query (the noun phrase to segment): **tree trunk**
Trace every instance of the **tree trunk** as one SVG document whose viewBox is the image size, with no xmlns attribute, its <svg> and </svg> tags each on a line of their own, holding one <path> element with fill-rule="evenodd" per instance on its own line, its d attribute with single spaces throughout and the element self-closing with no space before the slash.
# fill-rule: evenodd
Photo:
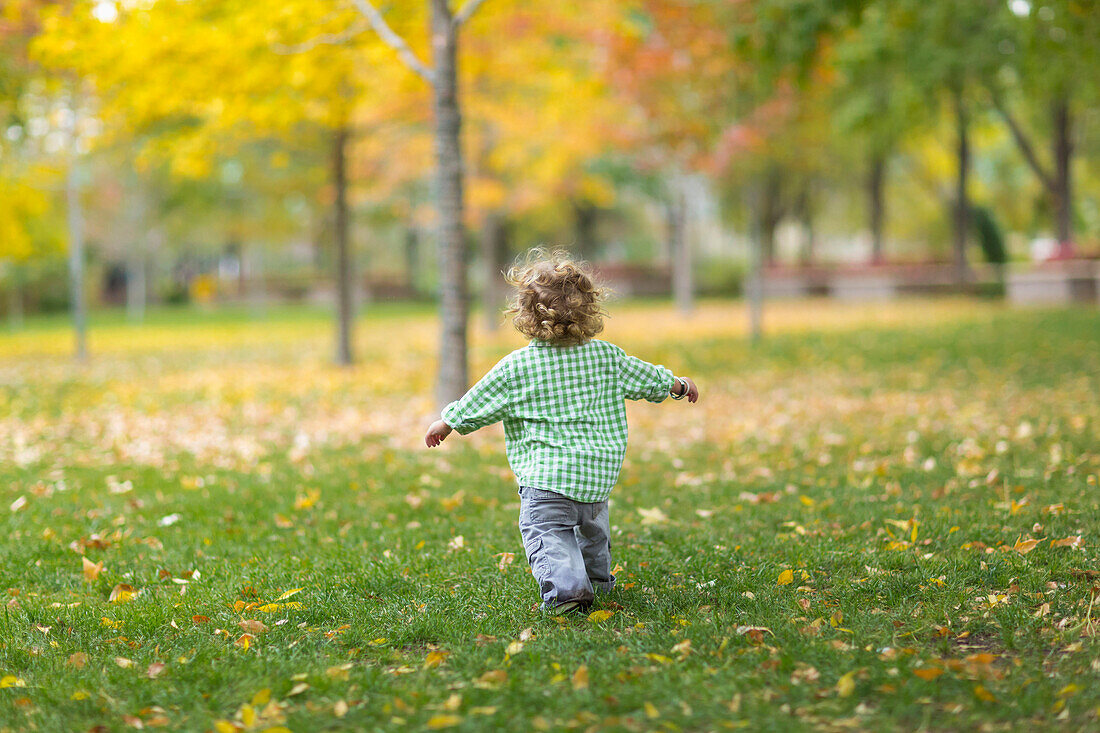
<svg viewBox="0 0 1100 733">
<path fill-rule="evenodd" d="M 748 220 L 749 224 L 748 259 L 748 267 L 746 281 L 746 297 L 749 309 L 749 318 L 750 338 L 753 343 L 757 343 L 762 339 L 763 299 L 763 283 L 762 279 L 763 247 L 762 235 L 764 220 L 764 214 L 761 208 L 761 197 L 756 189 L 751 189 L 749 193 L 749 205 Z"/>
<path fill-rule="evenodd" d="M 811 266 L 814 262 L 816 257 L 816 230 L 814 224 L 814 201 L 810 184 L 805 184 L 799 197 L 798 208 L 802 224 L 804 238 L 801 253 L 801 264 L 805 267 Z"/>
<path fill-rule="evenodd" d="M 1060 96 L 1054 103 L 1052 112 L 1054 132 L 1055 189 L 1052 193 L 1057 233 L 1061 257 L 1071 257 L 1074 252 L 1072 180 L 1071 166 L 1072 160 L 1071 120 L 1068 99 L 1064 96 Z"/>
<path fill-rule="evenodd" d="M 484 283 L 482 294 L 485 327 L 490 332 L 495 331 L 499 325 L 500 313 L 503 297 L 501 270 L 508 253 L 509 227 L 501 213 L 491 213 L 486 218 L 483 236 L 483 253 Z"/>
<path fill-rule="evenodd" d="M 126 192 L 129 205 L 128 228 L 124 233 L 129 242 L 126 255 L 126 313 L 129 320 L 139 322 L 144 319 L 146 300 L 146 248 L 145 243 L 147 227 L 146 198 L 136 174 L 132 173 L 127 176 L 127 187 Z"/>
<path fill-rule="evenodd" d="M 468 384 L 467 347 L 468 297 L 467 291 L 465 235 L 463 217 L 463 162 L 460 142 L 461 120 L 457 80 L 457 32 L 448 0 L 431 0 L 431 31 L 434 65 L 433 102 L 436 167 L 435 188 L 438 223 L 438 254 L 440 285 L 441 341 L 436 398 L 441 405 L 456 399 L 464 393 Z"/>
<path fill-rule="evenodd" d="M 66 180 L 67 222 L 69 245 L 69 266 L 71 309 L 75 340 L 75 358 L 82 362 L 87 360 L 86 313 L 84 286 L 84 220 L 80 196 L 79 165 L 74 141 L 73 157 L 69 164 Z"/>
<path fill-rule="evenodd" d="M 960 284 L 967 282 L 970 276 L 966 253 L 966 247 L 970 216 L 970 207 L 967 188 L 970 162 L 970 152 L 968 122 L 968 117 L 961 89 L 956 89 L 955 94 L 955 104 L 957 135 L 957 174 L 954 218 L 953 259 L 956 281 Z"/>
<path fill-rule="evenodd" d="M 771 266 L 776 264 L 776 230 L 782 218 L 781 185 L 781 174 L 774 166 L 767 173 L 764 185 L 764 192 L 759 211 L 761 227 L 759 241 L 761 252 L 762 266 Z"/>
<path fill-rule="evenodd" d="M 884 262 L 884 248 L 883 237 L 884 205 L 885 161 L 884 155 L 876 154 L 872 159 L 867 183 L 868 187 L 869 221 L 872 243 L 872 249 L 871 262 L 877 264 Z"/>
<path fill-rule="evenodd" d="M 694 306 L 694 290 L 692 254 L 687 229 L 687 205 L 685 193 L 680 185 L 672 184 L 671 200 L 668 205 L 668 220 L 669 254 L 671 262 L 672 288 L 674 300 L 679 313 L 684 316 L 690 315 Z"/>
<path fill-rule="evenodd" d="M 9 293 L 8 316 L 9 322 L 9 326 L 12 331 L 17 331 L 22 329 L 24 321 L 24 315 L 22 291 L 22 278 L 19 265 L 13 265 Z"/>
<path fill-rule="evenodd" d="M 336 361 L 340 366 L 353 364 L 352 334 L 353 314 L 353 276 L 349 240 L 349 224 L 347 198 L 347 165 L 346 157 L 349 132 L 346 126 L 342 126 L 334 132 L 333 149 L 333 180 L 335 192 L 334 215 L 335 270 L 337 310 L 337 338 Z"/>
<path fill-rule="evenodd" d="M 597 246 L 595 229 L 597 222 L 597 208 L 587 201 L 574 201 L 572 205 L 574 216 L 575 233 L 576 237 L 577 255 L 580 259 L 591 262 L 595 258 Z"/>
<path fill-rule="evenodd" d="M 420 257 L 419 248 L 420 243 L 418 231 L 414 223 L 410 221 L 405 232 L 403 252 L 407 285 L 411 293 L 418 294 L 419 272 L 419 261 Z"/>
</svg>

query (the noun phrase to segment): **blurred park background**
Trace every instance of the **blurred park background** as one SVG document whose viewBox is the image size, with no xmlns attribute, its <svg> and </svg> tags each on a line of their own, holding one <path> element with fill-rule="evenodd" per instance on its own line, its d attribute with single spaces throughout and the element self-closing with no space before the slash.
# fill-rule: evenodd
<svg viewBox="0 0 1100 733">
<path fill-rule="evenodd" d="M 0 0 L 0 535 L 0 730 L 448 730 L 1094 730 L 1100 715 L 1100 544 L 1100 307 L 1100 6 L 1090 0 L 280 0 Z M 514 525 L 518 505 L 499 426 L 427 451 L 420 436 L 437 409 L 523 341 L 503 323 L 503 267 L 534 245 L 559 245 L 592 262 L 615 292 L 603 337 L 699 381 L 700 403 L 628 404 L 631 448 L 611 509 L 619 588 L 584 618 L 543 618 Z"/>
<path fill-rule="evenodd" d="M 219 307 L 301 303 L 336 312 L 336 361 L 355 359 L 353 315 L 370 302 L 439 300 L 443 331 L 437 396 L 452 397 L 466 385 L 467 313 L 479 296 L 490 328 L 499 322 L 500 270 L 518 253 L 538 244 L 560 245 L 593 262 L 620 296 L 673 296 L 680 312 L 691 313 L 694 296 L 817 297 L 864 300 L 950 293 L 1032 301 L 1096 303 L 1100 245 L 1100 9 L 1091 0 L 890 0 L 633 0 L 533 5 L 505 0 L 442 2 L 179 0 L 4 0 L 0 22 L 0 305 L 13 332 L 33 315 L 69 312 L 83 355 L 86 309 L 125 309 L 125 318 L 141 322 L 149 305 Z"/>
</svg>

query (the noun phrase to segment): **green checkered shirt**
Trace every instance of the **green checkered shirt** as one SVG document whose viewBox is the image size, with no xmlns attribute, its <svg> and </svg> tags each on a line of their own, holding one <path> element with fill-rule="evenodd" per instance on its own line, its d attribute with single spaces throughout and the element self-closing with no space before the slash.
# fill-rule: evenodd
<svg viewBox="0 0 1100 733">
<path fill-rule="evenodd" d="M 536 340 L 504 357 L 461 398 L 443 409 L 442 420 L 463 435 L 503 419 L 508 459 L 519 485 L 554 491 L 581 502 L 598 502 L 607 499 L 618 477 L 624 459 L 627 442 L 627 424 L 624 399 L 660 402 L 668 396 L 675 380 L 671 371 L 630 356 L 614 344 L 594 339 L 577 346 L 556 346 Z"/>
</svg>

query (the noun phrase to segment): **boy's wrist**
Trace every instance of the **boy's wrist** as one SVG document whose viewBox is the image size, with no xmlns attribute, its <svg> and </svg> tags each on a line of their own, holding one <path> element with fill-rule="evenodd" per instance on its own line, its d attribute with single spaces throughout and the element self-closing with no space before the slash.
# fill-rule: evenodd
<svg viewBox="0 0 1100 733">
<path fill-rule="evenodd" d="M 674 399 L 681 399 L 686 395 L 689 389 L 687 381 L 681 377 L 674 376 L 674 384 L 670 389 L 670 393 Z"/>
</svg>

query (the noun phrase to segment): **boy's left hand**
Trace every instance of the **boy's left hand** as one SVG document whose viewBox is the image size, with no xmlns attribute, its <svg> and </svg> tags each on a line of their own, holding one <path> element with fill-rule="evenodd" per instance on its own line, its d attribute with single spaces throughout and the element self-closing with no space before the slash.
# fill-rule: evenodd
<svg viewBox="0 0 1100 733">
<path fill-rule="evenodd" d="M 441 419 L 432 423 L 428 429 L 425 438 L 426 445 L 430 448 L 436 447 L 454 430 Z"/>
</svg>

